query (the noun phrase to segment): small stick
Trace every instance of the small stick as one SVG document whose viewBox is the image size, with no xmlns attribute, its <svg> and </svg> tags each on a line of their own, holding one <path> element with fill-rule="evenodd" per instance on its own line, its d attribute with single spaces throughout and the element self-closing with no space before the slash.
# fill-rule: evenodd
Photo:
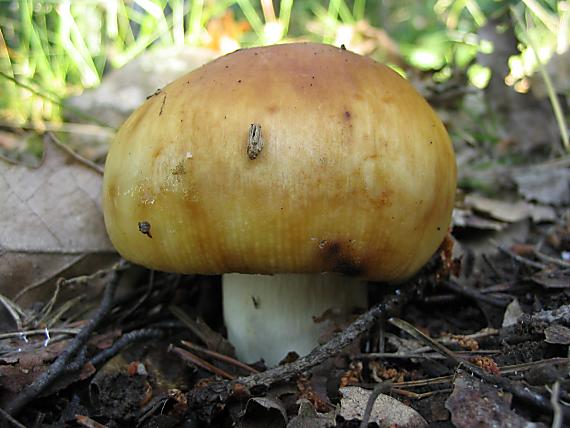
<svg viewBox="0 0 570 428">
<path fill-rule="evenodd" d="M 554 412 L 554 416 L 553 421 L 551 427 L 554 428 L 562 428 L 563 416 L 562 409 L 559 401 L 560 387 L 560 382 L 556 381 L 552 388 L 550 401 L 552 405 Z"/>
<path fill-rule="evenodd" d="M 425 392 L 426 393 L 416 393 L 409 391 L 401 389 L 395 388 L 391 388 L 391 392 L 407 398 L 419 400 L 430 397 L 437 394 L 442 393 L 450 393 L 453 389 L 443 389 Z"/>
<path fill-rule="evenodd" d="M 560 259 L 558 259 L 554 257 L 549 256 L 541 252 L 534 248 L 533 253 L 538 259 L 539 259 L 545 262 L 555 264 L 563 268 L 570 268 L 570 263 Z"/>
<path fill-rule="evenodd" d="M 73 113 L 79 117 L 88 121 L 93 122 L 100 126 L 114 130 L 115 128 L 101 121 L 96 117 L 85 113 L 78 108 L 72 106 L 68 103 L 64 103 L 54 95 L 40 92 L 31 86 L 1 71 L 0 72 L 0 76 L 11 81 L 18 86 L 23 88 L 32 93 L 57 105 L 63 109 L 63 110 L 67 110 Z"/>
<path fill-rule="evenodd" d="M 252 373 L 259 373 L 259 371 L 252 367 L 236 359 L 229 356 L 212 351 L 188 341 L 181 340 L 181 344 L 193 350 L 201 352 L 211 357 L 225 362 L 241 368 Z"/>
<path fill-rule="evenodd" d="M 124 270 L 131 266 L 129 263 L 122 259 L 119 262 L 115 263 L 112 267 L 99 270 L 94 273 L 90 275 L 84 275 L 69 279 L 61 279 L 61 285 L 87 285 L 91 280 L 100 278 L 107 274 L 111 272 L 119 272 Z M 35 283 L 26 287 L 16 294 L 17 295 L 13 298 L 14 302 L 18 301 L 22 296 L 28 292 L 45 284 L 45 281 L 41 281 L 43 282 Z M 65 266 L 66 270 L 69 266 Z"/>
<path fill-rule="evenodd" d="M 105 289 L 104 295 L 100 305 L 96 313 L 79 332 L 69 345 L 43 373 L 37 377 L 35 381 L 26 388 L 12 401 L 7 408 L 8 413 L 12 415 L 16 415 L 27 405 L 54 383 L 61 374 L 65 372 L 66 366 L 69 362 L 77 353 L 81 347 L 85 345 L 91 334 L 104 318 L 111 308 L 114 295 L 119 277 L 115 271 L 111 280 Z"/>
<path fill-rule="evenodd" d="M 127 310 L 125 314 L 121 315 L 120 322 L 126 319 L 133 314 L 136 310 L 140 308 L 143 303 L 150 297 L 154 289 L 155 270 L 150 270 L 149 279 L 145 293 L 144 293 L 132 307 Z"/>
<path fill-rule="evenodd" d="M 157 328 L 143 328 L 138 330 L 134 330 L 123 335 L 111 346 L 95 355 L 89 362 L 95 366 L 105 362 L 112 358 L 125 348 L 136 342 L 144 339 L 159 338 L 164 335 L 164 331 Z"/>
<path fill-rule="evenodd" d="M 14 418 L 7 412 L 4 409 L 0 408 L 0 413 L 1 417 L 13 426 L 17 427 L 18 428 L 26 428 L 24 425 L 19 422 Z"/>
<path fill-rule="evenodd" d="M 0 340 L 16 337 L 26 336 L 41 335 L 46 335 L 46 329 L 38 329 L 36 330 L 17 331 L 6 333 L 0 334 Z M 47 332 L 54 334 L 60 334 L 75 335 L 81 330 L 73 328 L 50 328 Z"/>
<path fill-rule="evenodd" d="M 443 284 L 445 287 L 457 293 L 471 298 L 477 300 L 481 301 L 490 305 L 503 308 L 508 305 L 509 301 L 505 299 L 497 298 L 484 294 L 474 288 L 465 286 L 459 283 L 454 280 L 444 281 Z"/>
<path fill-rule="evenodd" d="M 50 131 L 48 131 L 45 138 L 49 138 L 53 143 L 70 155 L 74 159 L 98 173 L 98 174 L 103 175 L 104 169 L 103 167 L 84 157 L 74 151 L 68 146 L 64 144 Z"/>
<path fill-rule="evenodd" d="M 380 358 L 405 359 L 417 358 L 422 359 L 443 359 L 447 358 L 437 353 L 421 353 L 407 352 L 401 353 L 398 352 L 394 353 L 371 353 L 359 354 L 355 355 L 354 359 L 376 359 Z M 501 351 L 497 350 L 478 350 L 476 351 L 458 351 L 457 355 L 477 356 L 480 355 L 490 355 L 497 354 Z"/>
<path fill-rule="evenodd" d="M 87 416 L 81 415 L 77 415 L 76 414 L 75 419 L 78 424 L 87 428 L 107 428 L 107 425 L 103 425 L 92 419 Z"/>
<path fill-rule="evenodd" d="M 497 245 L 497 249 L 501 252 L 509 256 L 519 263 L 532 267 L 539 270 L 543 270 L 547 268 L 545 264 L 533 261 L 527 258 L 523 257 L 504 247 L 500 245 Z"/>
<path fill-rule="evenodd" d="M 170 345 L 168 351 L 173 353 L 178 356 L 182 359 L 190 363 L 200 367 L 205 370 L 209 371 L 221 377 L 225 378 L 229 380 L 233 380 L 237 377 L 211 364 L 192 353 L 181 348 Z"/>
<path fill-rule="evenodd" d="M 375 306 L 358 318 L 341 333 L 335 336 L 325 344 L 316 348 L 307 355 L 291 363 L 276 367 L 261 373 L 238 379 L 237 382 L 249 388 L 258 385 L 268 385 L 289 379 L 318 365 L 340 352 L 376 323 L 379 318 L 390 310 L 390 312 L 394 310 L 394 305 L 401 305 L 405 299 L 400 295 L 402 301 L 396 302 L 392 301 L 387 304 L 381 303 Z"/>
<path fill-rule="evenodd" d="M 217 404 L 225 402 L 235 391 L 252 388 L 256 386 L 266 386 L 292 378 L 301 374 L 322 363 L 331 357 L 339 353 L 375 324 L 379 318 L 388 314 L 399 313 L 404 306 L 421 292 L 427 282 L 425 278 L 420 276 L 414 283 L 409 283 L 385 297 L 384 301 L 376 305 L 360 316 L 341 332 L 337 334 L 326 343 L 313 349 L 308 355 L 302 357 L 291 363 L 275 367 L 264 372 L 238 378 L 231 382 L 224 381 L 212 383 L 202 388 L 195 388 L 188 393 L 189 408 L 197 412 L 199 418 L 209 419 L 213 410 L 206 410 L 215 408 Z"/>
<path fill-rule="evenodd" d="M 544 410 L 552 411 L 554 410 L 550 402 L 544 397 L 526 387 L 513 384 L 509 379 L 491 374 L 480 367 L 458 356 L 453 352 L 444 346 L 436 342 L 413 326 L 405 321 L 400 319 L 393 318 L 388 321 L 393 325 L 408 333 L 413 337 L 431 346 L 437 351 L 446 356 L 455 363 L 464 367 L 478 377 L 491 384 L 496 385 L 505 390 L 511 393 L 515 396 Z M 570 416 L 570 411 L 563 410 L 565 416 Z"/>
<path fill-rule="evenodd" d="M 391 382 L 383 382 L 376 385 L 373 390 L 368 399 L 362 419 L 360 426 L 360 428 L 367 428 L 370 419 L 374 404 L 380 394 L 385 393 L 390 391 L 392 386 Z"/>
</svg>

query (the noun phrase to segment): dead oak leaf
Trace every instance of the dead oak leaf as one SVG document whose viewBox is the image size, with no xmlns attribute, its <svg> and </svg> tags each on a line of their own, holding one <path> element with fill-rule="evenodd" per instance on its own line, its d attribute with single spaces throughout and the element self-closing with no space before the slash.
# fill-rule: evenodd
<svg viewBox="0 0 570 428">
<path fill-rule="evenodd" d="M 44 142 L 44 154 L 40 167 L 33 168 L 0 161 L 0 292 L 8 296 L 39 279 L 47 278 L 60 272 L 88 254 L 114 252 L 105 230 L 100 199 L 102 175 L 73 158 L 71 154 L 47 137 Z"/>
</svg>

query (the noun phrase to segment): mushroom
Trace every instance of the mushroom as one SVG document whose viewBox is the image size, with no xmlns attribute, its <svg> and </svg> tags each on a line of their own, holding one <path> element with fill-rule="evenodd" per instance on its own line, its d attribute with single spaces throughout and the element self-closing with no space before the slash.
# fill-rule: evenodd
<svg viewBox="0 0 570 428">
<path fill-rule="evenodd" d="M 250 362 L 262 358 L 272 366 L 289 352 L 308 353 L 327 326 L 312 319 L 330 308 L 346 312 L 366 304 L 367 282 L 401 282 L 411 277 L 427 262 L 445 237 L 450 223 L 456 184 L 456 169 L 452 145 L 443 124 L 431 108 L 404 78 L 382 64 L 343 49 L 314 43 L 295 43 L 240 50 L 222 57 L 178 79 L 147 100 L 121 127 L 110 147 L 105 169 L 103 194 L 105 223 L 112 242 L 122 257 L 150 268 L 178 273 L 223 274 L 224 317 L 229 336 L 239 357 Z"/>
</svg>

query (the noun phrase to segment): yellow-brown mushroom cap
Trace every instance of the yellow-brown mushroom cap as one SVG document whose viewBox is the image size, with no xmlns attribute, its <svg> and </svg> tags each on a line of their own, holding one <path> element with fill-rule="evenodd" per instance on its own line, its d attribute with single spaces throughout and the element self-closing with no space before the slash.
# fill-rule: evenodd
<svg viewBox="0 0 570 428">
<path fill-rule="evenodd" d="M 178 79 L 147 100 L 122 126 L 110 147 L 105 170 L 103 195 L 105 220 L 110 239 L 123 257 L 148 267 L 172 272 L 215 274 L 219 273 L 340 272 L 372 280 L 400 281 L 414 274 L 432 255 L 447 233 L 454 201 L 456 170 L 452 145 L 442 123 L 423 98 L 403 78 L 385 66 L 351 52 L 326 45 L 303 43 L 240 50 L 218 59 Z M 263 146 L 254 160 L 248 155 L 249 131 L 252 124 L 260 125 Z"/>
</svg>

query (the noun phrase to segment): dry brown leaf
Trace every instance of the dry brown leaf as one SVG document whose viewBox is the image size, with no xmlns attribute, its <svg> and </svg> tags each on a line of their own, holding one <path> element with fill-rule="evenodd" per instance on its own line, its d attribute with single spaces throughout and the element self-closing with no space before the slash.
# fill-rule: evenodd
<svg viewBox="0 0 570 428">
<path fill-rule="evenodd" d="M 545 168 L 530 168 L 513 173 L 513 178 L 517 185 L 519 192 L 525 199 L 545 204 L 549 204 L 557 206 L 566 205 L 570 203 L 570 169 L 563 167 L 549 167 Z"/>
<path fill-rule="evenodd" d="M 272 397 L 253 397 L 248 400 L 244 409 L 239 415 L 239 426 L 246 428 L 279 427 L 284 427 L 288 420 L 285 408 L 281 401 Z"/>
<path fill-rule="evenodd" d="M 570 328 L 567 327 L 560 324 L 554 324 L 547 327 L 544 332 L 545 336 L 545 341 L 548 343 L 555 344 L 570 345 Z"/>
<path fill-rule="evenodd" d="M 50 140 L 46 139 L 42 164 L 35 169 L 0 161 L 0 229 L 0 292 L 10 297 L 27 285 L 50 278 L 75 264 L 89 254 L 102 254 L 115 252 L 106 234 L 100 203 L 101 175 L 78 161 Z"/>
<path fill-rule="evenodd" d="M 509 201 L 493 199 L 475 194 L 470 194 L 465 197 L 465 205 L 476 211 L 486 214 L 496 220 L 511 223 L 517 222 L 530 217 L 535 222 L 550 222 L 556 220 L 556 211 L 551 207 L 542 205 L 532 204 L 528 202 L 520 200 L 516 201 Z"/>
<path fill-rule="evenodd" d="M 493 385 L 488 384 L 477 378 L 464 374 L 459 374 L 454 381 L 454 388 L 452 394 L 446 402 L 446 408 L 451 412 L 451 420 L 454 425 L 459 428 L 470 428 L 486 426 L 488 427 L 495 426 L 524 427 L 528 428 L 533 427 L 540 426 L 528 421 L 511 410 L 510 401 L 510 396 L 504 393 Z"/>
<path fill-rule="evenodd" d="M 416 411 L 397 400 L 387 395 L 380 394 L 374 403 L 370 417 L 369 423 L 375 423 L 382 428 L 386 428 L 394 426 L 412 428 L 428 427 L 428 425 L 424 418 Z M 342 396 L 339 415 L 346 421 L 356 420 L 361 421 L 364 415 L 365 409 L 372 391 L 357 387 L 346 387 L 340 389 Z"/>
</svg>

